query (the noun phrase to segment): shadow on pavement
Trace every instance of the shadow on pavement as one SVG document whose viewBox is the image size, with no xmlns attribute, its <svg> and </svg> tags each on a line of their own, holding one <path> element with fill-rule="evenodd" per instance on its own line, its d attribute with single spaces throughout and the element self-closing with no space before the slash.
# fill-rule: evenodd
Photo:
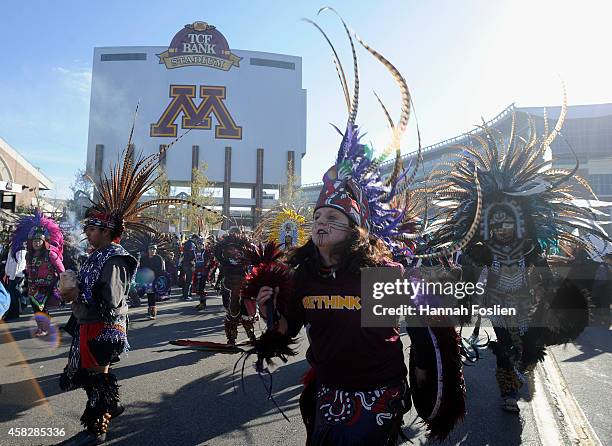
<svg viewBox="0 0 612 446">
<path fill-rule="evenodd" d="M 239 371 L 234 374 L 230 371 L 206 375 L 193 381 L 174 393 L 163 395 L 161 403 L 155 404 L 131 405 L 112 428 L 110 439 L 117 444 L 146 445 L 198 445 L 215 438 L 227 436 L 232 444 L 268 444 L 265 440 L 266 430 L 262 429 L 262 438 L 255 438 L 243 427 L 248 423 L 259 420 L 255 425 L 260 426 L 270 423 L 260 419 L 264 416 L 271 415 L 275 418 L 282 419 L 272 402 L 267 399 L 267 394 L 258 376 L 251 374 L 244 377 L 244 389 L 241 385 Z M 301 388 L 299 380 L 308 367 L 303 360 L 285 365 L 273 375 L 273 392 L 275 400 L 284 411 L 296 409 Z M 291 423 L 285 423 L 288 429 L 301 428 L 301 417 L 294 415 L 290 416 Z M 203 352 L 194 352 L 189 354 L 200 359 Z M 251 368 L 255 358 L 247 361 L 247 368 Z M 123 368 L 121 376 L 126 372 Z"/>
<path fill-rule="evenodd" d="M 59 380 L 60 374 L 55 374 L 39 377 L 34 380 L 30 378 L 11 383 L 2 383 L 0 398 L 1 407 L 0 414 L 0 422 L 5 422 L 17 419 L 23 413 L 34 407 L 45 403 L 45 399 L 63 393 L 59 386 Z M 162 325 L 156 331 L 155 327 L 131 325 L 130 332 L 130 342 L 133 350 L 158 346 L 166 346 L 170 340 L 180 338 L 194 338 L 202 336 L 215 335 L 224 331 L 218 320 L 208 319 L 195 320 L 179 321 L 175 323 Z M 124 364 L 128 358 L 124 354 L 121 361 L 112 369 L 118 376 L 120 380 L 139 376 L 143 376 L 179 367 L 190 366 L 207 357 L 209 353 L 198 351 L 189 351 L 184 349 L 168 346 L 178 351 L 185 351 L 184 354 L 136 364 Z M 67 361 L 71 338 L 68 334 L 62 333 L 62 349 L 54 355 L 22 361 L 11 362 L 8 366 L 21 366 L 35 364 L 63 358 Z M 19 334 L 23 334 L 25 339 L 29 337 L 29 332 L 12 334 L 14 341 L 18 342 Z M 7 338 L 5 342 L 14 342 Z M 80 388 L 75 392 L 83 392 Z"/>
<path fill-rule="evenodd" d="M 612 330 L 605 327 L 589 327 L 573 342 L 574 346 L 581 351 L 581 354 L 563 360 L 563 362 L 581 362 L 606 353 L 612 353 Z"/>
</svg>

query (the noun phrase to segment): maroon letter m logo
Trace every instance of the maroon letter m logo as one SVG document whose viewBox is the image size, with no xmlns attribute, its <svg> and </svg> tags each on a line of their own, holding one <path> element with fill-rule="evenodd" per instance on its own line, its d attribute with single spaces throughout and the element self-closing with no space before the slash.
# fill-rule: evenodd
<svg viewBox="0 0 612 446">
<path fill-rule="evenodd" d="M 224 102 L 226 95 L 226 87 L 220 86 L 200 86 L 199 95 L 202 100 L 198 107 L 194 104 L 194 100 L 196 93 L 196 85 L 170 85 L 170 92 L 171 102 L 162 114 L 157 123 L 151 125 L 150 137 L 177 137 L 177 126 L 174 122 L 182 112 L 182 129 L 203 129 L 208 130 L 212 129 L 211 112 L 215 117 L 218 123 L 215 127 L 215 138 L 222 139 L 242 139 L 242 127 L 236 125 Z"/>
</svg>

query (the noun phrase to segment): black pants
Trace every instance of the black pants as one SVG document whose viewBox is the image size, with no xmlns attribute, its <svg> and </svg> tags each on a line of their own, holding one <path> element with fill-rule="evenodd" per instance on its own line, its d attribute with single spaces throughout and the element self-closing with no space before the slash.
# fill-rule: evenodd
<svg viewBox="0 0 612 446">
<path fill-rule="evenodd" d="M 7 290 L 10 296 L 10 305 L 4 317 L 5 319 L 16 318 L 20 316 L 21 310 L 21 294 L 20 287 L 24 277 L 15 277 L 15 279 L 9 281 L 7 288 Z"/>
<path fill-rule="evenodd" d="M 191 266 L 187 266 L 183 268 L 184 275 L 185 273 L 185 278 L 182 290 L 182 298 L 186 298 L 190 295 L 193 275 L 193 269 Z"/>
</svg>

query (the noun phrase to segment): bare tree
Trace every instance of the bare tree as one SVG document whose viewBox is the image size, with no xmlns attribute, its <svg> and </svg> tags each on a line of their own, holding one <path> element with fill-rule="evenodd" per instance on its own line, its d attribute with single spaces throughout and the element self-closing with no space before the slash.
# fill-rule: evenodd
<svg viewBox="0 0 612 446">
<path fill-rule="evenodd" d="M 78 169 L 75 173 L 75 177 L 72 183 L 69 187 L 73 194 L 73 198 L 78 191 L 81 191 L 85 193 L 89 196 L 92 194 L 94 187 L 90 177 L 86 173 L 85 169 Z"/>
<path fill-rule="evenodd" d="M 190 197 L 191 200 L 201 205 L 211 207 L 215 205 L 216 201 L 213 195 L 213 189 L 214 185 L 208 178 L 205 173 L 208 168 L 207 162 L 201 162 L 199 169 L 194 168 L 192 171 L 192 180 L 190 186 L 191 190 Z M 187 220 L 186 230 L 193 232 L 205 231 L 215 227 L 218 219 L 215 215 L 198 208 L 189 206 L 183 212 Z"/>
<path fill-rule="evenodd" d="M 73 212 L 77 219 L 80 219 L 84 217 L 84 213 L 85 207 L 89 205 L 87 198 L 91 198 L 94 190 L 94 185 L 90 177 L 86 173 L 85 169 L 77 169 L 74 179 L 69 188 L 72 192 L 72 196 L 66 203 L 66 210 Z"/>
</svg>

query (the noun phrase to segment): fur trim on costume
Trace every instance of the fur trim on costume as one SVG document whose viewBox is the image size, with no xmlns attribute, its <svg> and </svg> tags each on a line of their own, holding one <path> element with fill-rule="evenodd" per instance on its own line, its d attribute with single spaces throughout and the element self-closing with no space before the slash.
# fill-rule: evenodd
<svg viewBox="0 0 612 446">
<path fill-rule="evenodd" d="M 256 335 L 255 334 L 254 321 L 251 319 L 243 319 L 245 318 L 241 319 L 241 323 L 250 341 L 254 343 L 257 339 Z"/>
<path fill-rule="evenodd" d="M 84 427 L 95 435 L 100 435 L 107 432 L 103 425 L 103 416 L 107 414 L 111 416 L 117 416 L 124 409 L 120 406 L 119 399 L 119 387 L 116 376 L 111 373 L 90 373 L 83 386 L 88 396 L 88 399 L 85 410 L 81 417 L 81 422 Z"/>
<path fill-rule="evenodd" d="M 546 323 L 542 326 L 547 327 L 547 333 L 545 341 L 546 345 L 555 345 L 567 343 L 577 338 L 583 331 L 589 322 L 589 297 L 586 290 L 579 289 L 577 285 L 571 281 L 566 279 L 560 285 L 550 303 L 549 310 L 545 312 L 546 316 Z"/>
<path fill-rule="evenodd" d="M 284 335 L 274 330 L 271 330 L 264 333 L 254 342 L 255 350 L 260 361 L 265 360 L 268 365 L 273 363 L 272 359 L 276 357 L 280 358 L 282 362 L 287 362 L 289 356 L 295 356 L 298 352 L 290 346 L 297 343 L 296 339 L 286 335 Z"/>
<path fill-rule="evenodd" d="M 235 344 L 237 337 L 238 333 L 238 329 L 239 319 L 230 319 L 226 317 L 224 324 L 225 332 L 227 339 L 227 344 Z"/>
<path fill-rule="evenodd" d="M 506 397 L 510 395 L 514 395 L 520 388 L 522 384 L 518 377 L 517 373 L 515 371 L 502 368 L 496 368 L 496 380 L 502 397 Z"/>
<path fill-rule="evenodd" d="M 548 331 L 547 328 L 541 327 L 530 327 L 525 334 L 521 335 L 521 343 L 522 347 L 521 362 L 520 369 L 525 370 L 532 368 L 539 362 L 543 361 L 546 354 L 545 339 Z"/>
</svg>

